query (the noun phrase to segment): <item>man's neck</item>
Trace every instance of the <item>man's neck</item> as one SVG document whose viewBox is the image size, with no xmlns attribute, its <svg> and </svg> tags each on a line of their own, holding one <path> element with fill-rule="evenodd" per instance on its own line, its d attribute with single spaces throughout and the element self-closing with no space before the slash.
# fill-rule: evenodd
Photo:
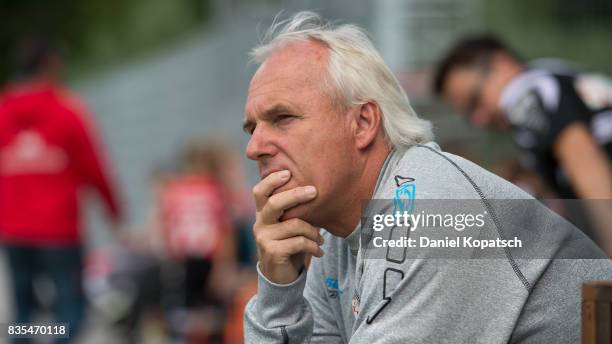
<svg viewBox="0 0 612 344">
<path fill-rule="evenodd" d="M 513 61 L 512 62 L 508 62 L 503 70 L 503 76 L 502 74 L 503 82 L 503 86 L 502 90 L 509 85 L 512 81 L 513 80 L 524 72 L 526 68 L 523 64 Z"/>
<path fill-rule="evenodd" d="M 510 128 L 510 123 L 507 118 L 504 110 L 501 105 L 501 98 L 505 91 L 512 82 L 514 80 L 522 74 L 526 69 L 525 65 L 518 63 L 512 63 L 507 66 L 505 71 L 503 75 L 503 85 L 499 93 L 499 98 L 497 106 L 497 110 L 495 114 L 495 126 L 500 130 L 506 130 Z"/>
<path fill-rule="evenodd" d="M 358 177 L 353 184 L 357 186 L 353 191 L 346 193 L 347 198 L 341 211 L 338 213 L 343 215 L 335 217 L 335 222 L 330 224 L 325 228 L 341 237 L 347 237 L 354 231 L 360 220 L 364 201 L 370 200 L 373 196 L 378 178 L 381 172 L 385 161 L 392 150 L 385 145 L 378 148 L 376 153 L 365 156 L 361 165 L 363 166 Z"/>
</svg>

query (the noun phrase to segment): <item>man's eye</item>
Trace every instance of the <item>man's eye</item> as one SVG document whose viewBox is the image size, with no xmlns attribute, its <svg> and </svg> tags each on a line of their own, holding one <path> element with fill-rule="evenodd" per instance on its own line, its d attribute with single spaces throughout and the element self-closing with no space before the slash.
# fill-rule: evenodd
<svg viewBox="0 0 612 344">
<path fill-rule="evenodd" d="M 284 123 L 289 121 L 295 118 L 295 116 L 286 114 L 287 115 L 280 115 L 275 118 L 275 122 L 278 123 Z"/>
</svg>

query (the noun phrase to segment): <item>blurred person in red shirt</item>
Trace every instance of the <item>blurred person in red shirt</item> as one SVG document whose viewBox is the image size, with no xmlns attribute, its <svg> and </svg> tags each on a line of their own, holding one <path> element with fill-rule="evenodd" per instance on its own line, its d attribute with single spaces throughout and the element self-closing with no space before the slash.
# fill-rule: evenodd
<svg viewBox="0 0 612 344">
<path fill-rule="evenodd" d="M 53 282 L 55 291 L 54 322 L 70 324 L 70 338 L 76 334 L 84 314 L 84 303 L 81 284 L 82 246 L 79 191 L 85 186 L 93 187 L 98 191 L 106 205 L 114 228 L 120 219 L 120 209 L 108 175 L 91 121 L 82 102 L 62 86 L 59 79 L 61 64 L 60 52 L 46 39 L 35 38 L 25 41 L 18 51 L 17 64 L 21 75 L 19 79 L 5 86 L 0 97 L 0 238 L 5 248 L 10 268 L 16 307 L 16 321 L 20 323 L 32 323 L 36 301 L 33 291 L 33 283 L 38 274 L 47 275 Z"/>
<path fill-rule="evenodd" d="M 224 174 L 229 173 L 225 168 L 224 159 L 225 150 L 218 145 L 196 137 L 187 144 L 182 157 L 182 168 L 177 176 L 166 178 L 159 189 L 158 196 L 158 219 L 166 253 L 172 260 L 182 266 L 184 274 L 182 293 L 180 304 L 170 305 L 177 311 L 172 314 L 182 314 L 187 311 L 188 318 L 171 316 L 171 326 L 176 335 L 185 338 L 189 342 L 197 339 L 198 343 L 220 338 L 222 330 L 222 306 L 232 296 L 233 282 L 236 277 L 236 241 L 234 227 L 232 221 L 232 207 L 229 187 L 224 182 Z M 201 321 L 193 319 L 211 319 L 210 314 L 217 314 L 212 317 L 215 321 Z"/>
</svg>

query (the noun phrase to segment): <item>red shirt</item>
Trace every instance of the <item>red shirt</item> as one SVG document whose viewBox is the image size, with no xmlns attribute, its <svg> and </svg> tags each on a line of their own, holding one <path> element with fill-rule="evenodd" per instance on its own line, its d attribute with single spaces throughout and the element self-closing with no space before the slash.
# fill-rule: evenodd
<svg viewBox="0 0 612 344">
<path fill-rule="evenodd" d="M 113 217 L 119 218 L 119 207 L 112 191 L 95 141 L 93 129 L 88 123 L 86 111 L 74 95 L 52 83 L 30 83 L 11 86 L 0 96 L 0 237 L 4 242 L 40 245 L 71 245 L 80 243 L 79 226 L 80 228 L 78 193 L 81 187 L 88 185 L 97 189 Z"/>
<path fill-rule="evenodd" d="M 175 258 L 194 257 L 210 259 L 216 254 L 230 227 L 230 218 L 227 204 L 224 200 L 224 192 L 220 183 L 208 176 L 182 176 L 166 183 L 162 191 L 160 200 L 165 241 L 170 254 Z"/>
</svg>

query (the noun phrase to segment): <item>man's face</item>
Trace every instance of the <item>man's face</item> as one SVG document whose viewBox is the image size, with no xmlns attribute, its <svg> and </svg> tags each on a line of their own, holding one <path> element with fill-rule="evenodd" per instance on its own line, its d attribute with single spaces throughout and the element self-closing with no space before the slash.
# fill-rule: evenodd
<svg viewBox="0 0 612 344">
<path fill-rule="evenodd" d="M 503 81 L 495 70 L 484 70 L 479 68 L 465 67 L 455 67 L 449 74 L 445 83 L 444 92 L 444 96 L 458 112 L 464 115 L 469 119 L 471 123 L 479 127 L 494 127 L 500 129 L 505 128 L 505 122 L 499 108 L 499 100 L 504 86 Z"/>
<path fill-rule="evenodd" d="M 328 59 L 327 49 L 320 44 L 308 41 L 291 43 L 276 52 L 266 59 L 253 78 L 248 91 L 246 106 L 245 130 L 252 134 L 245 152 L 249 158 L 257 162 L 262 179 L 274 171 L 289 169 L 291 176 L 290 181 L 273 192 L 276 193 L 302 186 L 314 185 L 317 189 L 317 197 L 311 202 L 297 206 L 286 211 L 281 220 L 298 217 L 315 225 L 324 223 L 337 210 L 346 188 L 351 182 L 351 162 L 354 144 L 348 128 L 348 118 L 325 92 L 324 81 Z"/>
</svg>

